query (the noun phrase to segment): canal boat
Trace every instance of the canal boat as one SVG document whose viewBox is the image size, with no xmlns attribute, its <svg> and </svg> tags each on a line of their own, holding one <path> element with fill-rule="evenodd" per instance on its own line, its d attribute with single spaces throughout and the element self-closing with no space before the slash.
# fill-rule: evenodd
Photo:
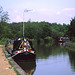
<svg viewBox="0 0 75 75">
<path fill-rule="evenodd" d="M 32 44 L 32 42 L 26 39 L 17 39 L 15 40 L 10 40 L 6 46 L 6 49 L 9 54 L 11 54 L 11 57 L 15 60 L 25 60 L 34 59 L 35 61 L 36 56 L 36 52 L 33 47 Z"/>
<path fill-rule="evenodd" d="M 61 38 L 60 37 L 59 42 L 67 42 L 71 40 L 67 37 L 68 38 Z"/>
</svg>

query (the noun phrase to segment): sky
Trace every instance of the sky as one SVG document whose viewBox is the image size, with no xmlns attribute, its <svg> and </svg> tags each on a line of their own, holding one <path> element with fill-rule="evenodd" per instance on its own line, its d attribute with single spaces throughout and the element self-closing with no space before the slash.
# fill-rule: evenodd
<svg viewBox="0 0 75 75">
<path fill-rule="evenodd" d="M 75 0 L 0 0 L 0 6 L 2 6 L 4 11 L 7 11 L 9 15 L 9 20 L 10 18 L 9 22 L 21 22 L 25 21 L 25 22 L 29 21 L 34 22 L 39 22 L 43 21 L 53 23 L 57 23 L 64 24 L 62 23 L 69 24 L 70 24 L 70 21 L 73 17 L 74 19 L 75 13 Z M 27 12 L 25 10 L 32 10 Z"/>
</svg>

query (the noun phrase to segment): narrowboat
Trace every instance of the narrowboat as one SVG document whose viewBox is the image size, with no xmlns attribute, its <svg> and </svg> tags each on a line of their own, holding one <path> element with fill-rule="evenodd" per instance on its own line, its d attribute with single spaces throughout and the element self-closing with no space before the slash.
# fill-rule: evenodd
<svg viewBox="0 0 75 75">
<path fill-rule="evenodd" d="M 32 45 L 32 41 L 30 41 L 26 39 L 18 39 L 14 40 L 10 40 L 6 46 L 6 49 L 9 54 L 11 54 L 11 57 L 15 60 L 27 60 L 31 59 L 35 60 L 36 58 L 36 52 L 33 47 Z"/>
<path fill-rule="evenodd" d="M 59 42 L 67 42 L 71 40 L 67 37 L 68 38 L 61 38 L 60 37 Z"/>
</svg>

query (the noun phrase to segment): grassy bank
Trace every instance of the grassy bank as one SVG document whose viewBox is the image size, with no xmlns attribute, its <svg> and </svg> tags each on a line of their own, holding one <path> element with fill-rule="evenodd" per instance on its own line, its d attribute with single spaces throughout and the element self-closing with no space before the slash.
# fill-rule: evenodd
<svg viewBox="0 0 75 75">
<path fill-rule="evenodd" d="M 69 41 L 71 42 L 66 42 L 66 49 L 73 51 L 75 51 L 75 42 L 73 42 Z"/>
<path fill-rule="evenodd" d="M 11 61 L 8 61 L 10 65 L 12 66 L 17 75 L 20 75 L 20 73 L 16 70 L 16 68 L 14 68 L 14 66 L 12 64 Z M 12 60 L 13 61 L 13 60 Z"/>
<path fill-rule="evenodd" d="M 69 41 L 71 42 L 66 42 L 67 45 L 71 45 L 71 46 L 75 47 L 75 42 L 73 42 Z"/>
</svg>

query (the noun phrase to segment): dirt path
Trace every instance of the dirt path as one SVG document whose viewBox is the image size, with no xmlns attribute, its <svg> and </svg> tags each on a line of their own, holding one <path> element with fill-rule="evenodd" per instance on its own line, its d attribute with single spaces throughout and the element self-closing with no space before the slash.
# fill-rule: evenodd
<svg viewBox="0 0 75 75">
<path fill-rule="evenodd" d="M 9 65 L 8 61 L 5 56 L 2 49 L 2 47 L 4 46 L 0 45 L 0 75 L 16 75 L 16 74 L 12 67 L 10 66 L 12 65 Z"/>
</svg>

